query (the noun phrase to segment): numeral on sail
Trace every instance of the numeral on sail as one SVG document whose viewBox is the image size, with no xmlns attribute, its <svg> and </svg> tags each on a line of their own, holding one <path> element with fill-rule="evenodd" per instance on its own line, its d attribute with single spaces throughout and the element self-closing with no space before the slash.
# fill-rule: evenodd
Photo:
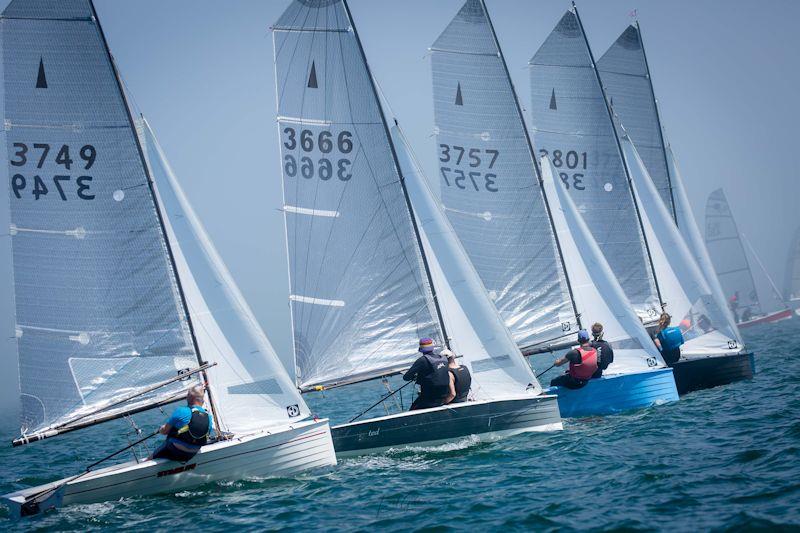
<svg viewBox="0 0 800 533">
<path fill-rule="evenodd" d="M 79 176 L 75 182 L 77 186 L 76 191 L 77 198 L 84 200 L 91 200 L 95 199 L 96 195 L 90 192 L 91 182 L 93 178 L 90 176 Z M 33 185 L 31 193 L 35 200 L 39 201 L 41 197 L 48 195 L 50 190 L 44 179 L 36 174 L 33 178 Z M 17 199 L 23 199 L 22 192 L 26 190 L 28 181 L 24 175 L 20 174 L 14 174 L 11 179 L 11 189 Z M 59 196 L 62 201 L 68 201 L 68 196 L 62 183 L 71 181 L 71 176 L 65 175 L 56 175 L 51 179 Z"/>
<path fill-rule="evenodd" d="M 328 130 L 321 131 L 316 135 L 310 129 L 302 129 L 299 134 L 293 127 L 283 127 L 284 140 L 283 145 L 286 151 L 300 151 L 310 153 L 316 150 L 325 155 L 333 153 L 335 149 L 341 155 L 349 154 L 353 149 L 352 132 L 345 130 L 336 135 Z M 313 158 L 308 155 L 297 156 L 292 154 L 285 154 L 284 159 L 284 171 L 287 177 L 295 177 L 299 172 L 304 179 L 311 179 L 316 176 L 323 181 L 330 181 L 334 175 L 341 181 L 347 181 L 352 178 L 351 166 L 352 162 L 349 158 L 341 157 L 333 160 L 329 157 Z"/>
<path fill-rule="evenodd" d="M 28 163 L 29 145 L 25 143 L 14 143 L 13 146 L 15 150 L 14 158 L 10 160 L 10 165 L 19 167 L 24 166 Z M 58 165 L 64 166 L 67 170 L 71 170 L 71 166 L 74 161 L 70 156 L 70 149 L 69 145 L 62 145 L 53 161 Z M 79 151 L 81 159 L 85 162 L 84 169 L 87 170 L 93 166 L 97 155 L 96 148 L 92 145 L 84 145 Z M 36 168 L 42 168 L 46 162 L 51 149 L 51 145 L 44 143 L 32 143 L 33 149 L 39 151 L 38 161 L 36 161 Z"/>
<path fill-rule="evenodd" d="M 440 172 L 447 187 L 453 186 L 463 190 L 498 192 L 499 190 L 496 184 L 497 175 L 493 173 L 468 170 L 483 166 L 487 169 L 492 169 L 499 155 L 499 150 L 473 148 L 444 144 L 440 144 L 439 162 L 448 163 L 454 166 L 463 168 L 440 167 Z M 451 184 L 451 172 L 453 180 Z"/>
</svg>

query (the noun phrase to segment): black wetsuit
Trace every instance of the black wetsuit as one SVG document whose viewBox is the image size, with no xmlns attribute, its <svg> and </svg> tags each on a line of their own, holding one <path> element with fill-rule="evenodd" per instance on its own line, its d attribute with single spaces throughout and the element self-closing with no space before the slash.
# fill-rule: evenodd
<svg viewBox="0 0 800 533">
<path fill-rule="evenodd" d="M 450 368 L 449 370 L 454 378 L 455 397 L 450 403 L 459 403 L 467 401 L 468 394 L 471 387 L 471 375 L 467 367 L 460 365 L 456 368 Z"/>
<path fill-rule="evenodd" d="M 599 339 L 592 342 L 591 345 L 597 350 L 598 356 L 598 370 L 593 374 L 592 378 L 597 378 L 601 377 L 604 370 L 613 362 L 614 356 L 613 348 L 611 346 L 606 340 Z"/>
<path fill-rule="evenodd" d="M 447 358 L 439 354 L 423 354 L 402 377 L 406 381 L 415 380 L 420 387 L 420 395 L 412 402 L 411 410 L 443 406 L 449 393 L 449 381 L 448 362 Z"/>
</svg>

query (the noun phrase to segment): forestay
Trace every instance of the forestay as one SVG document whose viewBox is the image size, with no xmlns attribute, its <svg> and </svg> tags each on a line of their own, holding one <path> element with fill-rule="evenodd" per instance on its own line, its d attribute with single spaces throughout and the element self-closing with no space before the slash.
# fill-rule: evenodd
<svg viewBox="0 0 800 533">
<path fill-rule="evenodd" d="M 674 223 L 635 147 L 635 143 L 626 135 L 621 139 L 623 150 L 631 176 L 635 194 L 641 208 L 646 238 L 652 243 L 650 248 L 656 272 L 664 293 L 669 295 L 666 304 L 666 311 L 673 316 L 673 324 L 681 329 L 686 342 L 681 349 L 683 356 L 735 353 L 741 349 L 736 328 L 732 327 L 724 311 L 720 307 L 700 269 L 695 262 L 689 249 Z"/>
<path fill-rule="evenodd" d="M 725 195 L 722 189 L 717 189 L 709 195 L 706 206 L 706 228 L 705 237 L 708 250 L 725 295 L 729 301 L 736 300 L 737 313 L 740 319 L 747 309 L 753 315 L 762 314 L 758 294 L 746 254 L 736 224 Z"/>
<path fill-rule="evenodd" d="M 435 119 L 442 200 L 448 217 L 502 317 L 521 348 L 556 342 L 566 335 L 572 337 L 577 330 L 577 322 L 538 179 L 538 175 L 512 85 L 485 8 L 480 0 L 468 0 L 431 47 Z"/>
<path fill-rule="evenodd" d="M 671 216 L 678 222 L 674 203 L 670 171 L 668 166 L 660 120 L 638 22 L 629 26 L 597 62 L 597 66 L 610 104 L 627 131 L 636 142 L 636 148 L 642 160 Z"/>
<path fill-rule="evenodd" d="M 562 18 L 529 63 L 530 68 L 532 103 L 531 107 L 534 142 L 540 154 L 549 156 L 560 180 L 564 183 L 630 301 L 639 315 L 648 320 L 656 319 L 659 299 L 646 245 L 610 114 L 577 13 L 571 9 Z"/>
<path fill-rule="evenodd" d="M 189 203 L 147 121 L 142 121 L 145 152 L 157 190 L 161 209 L 165 216 L 169 240 L 172 245 L 178 270 L 200 352 L 205 360 L 216 364 L 206 372 L 222 430 L 239 435 L 248 434 L 267 427 L 307 417 L 310 412 L 287 374 Z"/>
<path fill-rule="evenodd" d="M 793 300 L 800 299 L 800 226 L 795 232 L 789 250 L 787 261 L 784 288 L 784 298 L 787 300 Z"/>
<path fill-rule="evenodd" d="M 454 231 L 436 200 L 400 129 L 395 126 L 391 131 L 400 166 L 414 209 L 446 327 L 451 339 L 450 346 L 455 353 L 464 357 L 458 361 L 469 368 L 473 377 L 472 394 L 476 400 L 494 400 L 506 397 L 517 397 L 525 391 L 535 395 L 541 392 L 541 387 L 488 296 L 487 292 Z"/>
<path fill-rule="evenodd" d="M 13 266 L 22 405 L 22 433 L 29 435 L 74 423 L 87 424 L 160 402 L 179 393 L 188 383 L 177 381 L 143 396 L 136 393 L 177 376 L 179 370 L 199 366 L 164 235 L 130 116 L 93 10 L 88 0 L 13 0 L 3 12 L 2 25 L 4 77 L 5 127 L 9 166 Z M 103 409 L 131 395 L 136 397 L 108 409 Z"/>
<path fill-rule="evenodd" d="M 346 6 L 339 0 L 296 0 L 290 5 L 273 28 L 285 214 L 289 263 L 291 310 L 299 385 L 304 389 L 352 382 L 381 376 L 407 367 L 417 357 L 417 338 L 428 336 L 443 341 L 431 290 L 387 130 L 365 60 Z"/>
<path fill-rule="evenodd" d="M 547 157 L 543 155 L 541 162 L 544 189 L 550 204 L 555 227 L 564 251 L 564 260 L 576 305 L 581 314 L 603 324 L 605 340 L 611 344 L 614 350 L 614 361 L 603 375 L 627 374 L 666 366 L 654 344 L 626 297 L 586 224 L 562 182 L 555 179 L 557 171 Z"/>
</svg>

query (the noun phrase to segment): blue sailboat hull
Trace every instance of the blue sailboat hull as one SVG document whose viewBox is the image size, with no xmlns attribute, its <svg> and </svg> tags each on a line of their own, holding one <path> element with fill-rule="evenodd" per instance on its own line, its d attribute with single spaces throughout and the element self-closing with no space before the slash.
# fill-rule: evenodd
<svg viewBox="0 0 800 533">
<path fill-rule="evenodd" d="M 679 398 L 672 368 L 664 368 L 631 374 L 605 376 L 591 380 L 581 389 L 573 390 L 562 387 L 551 387 L 546 393 L 557 395 L 561 418 L 608 415 L 668 402 L 677 401 Z"/>
</svg>

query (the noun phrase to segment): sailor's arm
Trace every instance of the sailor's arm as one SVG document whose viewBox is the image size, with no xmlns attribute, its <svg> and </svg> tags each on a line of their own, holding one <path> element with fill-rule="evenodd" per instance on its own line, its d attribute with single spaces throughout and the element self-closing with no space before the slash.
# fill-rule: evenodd
<svg viewBox="0 0 800 533">
<path fill-rule="evenodd" d="M 425 359 L 421 357 L 416 360 L 409 369 L 402 377 L 404 381 L 411 381 L 416 378 L 418 373 L 422 370 L 422 365 L 424 360 Z"/>
<path fill-rule="evenodd" d="M 445 399 L 444 403 L 447 404 L 451 403 L 455 399 L 456 395 L 455 386 L 455 377 L 452 372 L 448 372 L 449 374 L 449 392 Z"/>
<path fill-rule="evenodd" d="M 165 423 L 160 427 L 159 432 L 161 434 L 166 435 L 169 433 L 172 428 L 171 424 Z"/>
</svg>

